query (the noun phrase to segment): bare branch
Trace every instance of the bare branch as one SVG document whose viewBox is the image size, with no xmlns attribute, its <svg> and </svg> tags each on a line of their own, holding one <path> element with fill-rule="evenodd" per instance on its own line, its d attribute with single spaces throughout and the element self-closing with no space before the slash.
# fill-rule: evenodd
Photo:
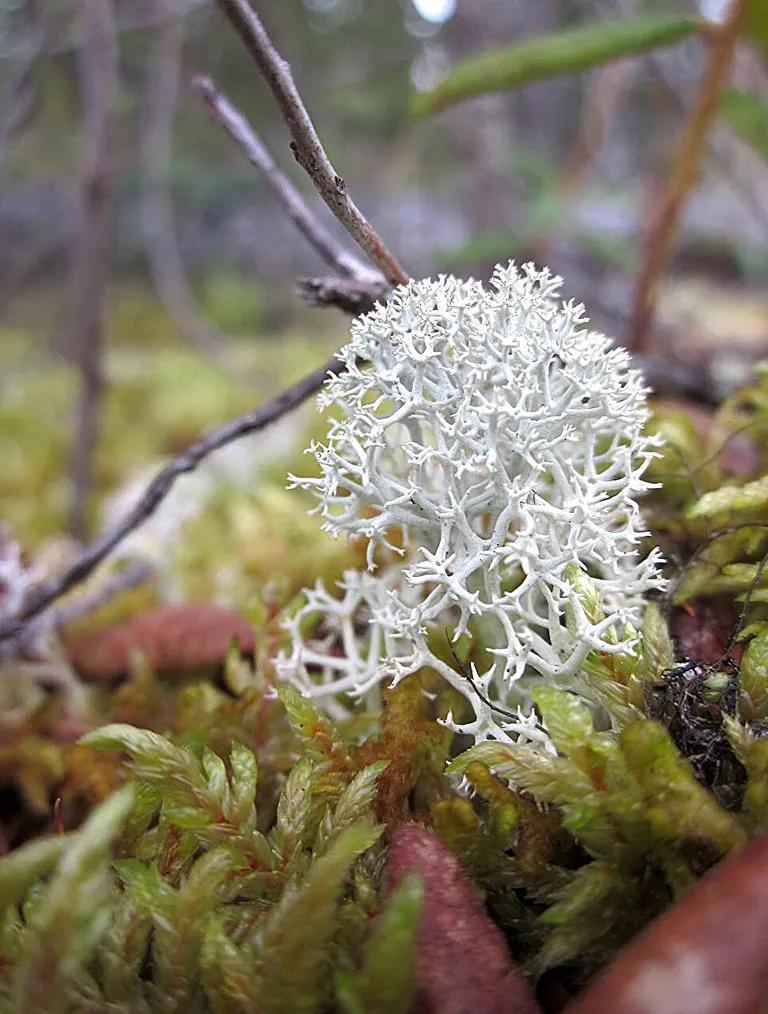
<svg viewBox="0 0 768 1014">
<path fill-rule="evenodd" d="M 63 595 L 90 575 L 124 538 L 151 516 L 169 492 L 179 477 L 195 470 L 200 463 L 215 451 L 241 438 L 262 430 L 298 406 L 321 387 L 328 375 L 343 372 L 343 362 L 334 357 L 322 366 L 306 376 L 261 407 L 238 418 L 213 431 L 168 463 L 149 484 L 139 501 L 118 524 L 86 548 L 70 566 L 56 579 L 32 592 L 17 616 L 0 622 L 0 641 L 19 636 L 30 622 Z"/>
<path fill-rule="evenodd" d="M 79 63 L 83 118 L 83 156 L 80 173 L 80 221 L 72 255 L 72 284 L 73 300 L 70 336 L 80 374 L 80 400 L 71 468 L 73 494 L 69 527 L 77 539 L 84 539 L 87 527 L 87 507 L 92 481 L 92 460 L 97 440 L 99 410 L 104 383 L 103 366 L 103 333 L 109 254 L 109 216 L 111 172 L 112 115 L 118 88 L 118 55 L 111 0 L 80 0 L 82 43 Z"/>
<path fill-rule="evenodd" d="M 313 277 L 299 279 L 297 284 L 300 295 L 311 305 L 318 307 L 335 307 L 350 315 L 357 315 L 370 312 L 378 301 L 388 299 L 391 289 L 383 278 L 370 282 L 356 279 L 329 277 Z"/>
<path fill-rule="evenodd" d="M 101 608 L 118 596 L 151 580 L 156 573 L 156 566 L 145 560 L 132 560 L 119 570 L 112 574 L 96 588 L 50 610 L 44 618 L 39 618 L 37 623 L 48 624 L 52 627 L 62 627 L 80 620 Z"/>
<path fill-rule="evenodd" d="M 273 157 L 247 120 L 231 103 L 208 76 L 196 76 L 191 83 L 192 87 L 204 100 L 211 116 L 230 136 L 261 175 L 296 227 L 316 251 L 333 269 L 350 278 L 375 279 L 380 275 L 342 246 L 318 219 L 296 187 L 277 165 Z"/>
<path fill-rule="evenodd" d="M 257 15 L 246 0 L 217 0 L 218 6 L 228 18 L 257 64 L 269 87 L 287 125 L 292 138 L 291 147 L 298 162 L 307 173 L 322 199 L 356 242 L 370 257 L 392 284 L 407 283 L 407 274 L 373 227 L 351 199 L 344 180 L 336 171 L 329 159 L 294 82 L 289 64 L 278 53 Z"/>
</svg>

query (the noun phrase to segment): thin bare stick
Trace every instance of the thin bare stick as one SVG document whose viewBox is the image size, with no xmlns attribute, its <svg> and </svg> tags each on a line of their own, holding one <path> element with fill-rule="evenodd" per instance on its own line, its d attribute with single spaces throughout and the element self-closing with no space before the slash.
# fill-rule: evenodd
<svg viewBox="0 0 768 1014">
<path fill-rule="evenodd" d="M 63 627 L 82 619 L 109 603 L 119 595 L 148 582 L 155 576 L 157 569 L 154 564 L 138 559 L 129 562 L 122 568 L 102 582 L 99 587 L 62 604 L 48 612 L 45 617 L 37 621 L 41 623 L 48 623 L 53 627 Z"/>
<path fill-rule="evenodd" d="M 217 0 L 218 6 L 230 21 L 258 66 L 268 85 L 287 125 L 292 138 L 291 147 L 298 162 L 307 173 L 322 199 L 352 237 L 380 269 L 391 284 L 405 284 L 408 279 L 406 272 L 350 197 L 345 181 L 336 171 L 329 159 L 295 84 L 289 64 L 277 52 L 260 19 L 246 0 Z"/>
<path fill-rule="evenodd" d="M 298 291 L 309 305 L 319 307 L 335 307 L 350 315 L 357 315 L 370 312 L 379 300 L 386 300 L 390 294 L 391 288 L 381 276 L 372 282 L 358 279 L 331 277 L 307 277 L 298 280 Z"/>
<path fill-rule="evenodd" d="M 375 280 L 381 276 L 336 240 L 312 211 L 303 196 L 276 163 L 272 155 L 244 116 L 233 105 L 209 77 L 200 75 L 192 79 L 191 86 L 203 99 L 213 120 L 220 125 L 235 142 L 250 162 L 259 172 L 298 230 L 316 251 L 332 268 L 348 278 Z"/>
<path fill-rule="evenodd" d="M 646 235 L 641 254 L 642 259 L 636 283 L 629 342 L 630 349 L 643 350 L 653 321 L 658 285 L 667 261 L 684 203 L 697 174 L 708 131 L 718 111 L 720 96 L 727 81 L 735 46 L 746 11 L 748 0 L 732 0 L 726 21 L 711 36 L 711 53 L 697 92 L 696 101 L 680 141 L 670 179 L 651 227 Z"/>
<path fill-rule="evenodd" d="M 328 375 L 342 373 L 344 362 L 334 357 L 322 366 L 306 376 L 264 405 L 214 430 L 168 463 L 149 484 L 138 502 L 119 523 L 85 549 L 63 573 L 49 583 L 32 592 L 17 616 L 0 622 L 0 641 L 20 635 L 27 624 L 68 591 L 89 576 L 123 539 L 151 516 L 167 495 L 179 477 L 195 470 L 201 462 L 217 450 L 241 438 L 262 430 L 298 406 L 321 387 Z"/>
<path fill-rule="evenodd" d="M 81 541 L 87 532 L 87 507 L 92 484 L 92 462 L 97 440 L 99 411 L 104 384 L 103 365 L 103 334 L 108 268 L 109 216 L 111 172 L 110 157 L 113 112 L 118 86 L 118 56 L 111 0 L 80 0 L 82 39 L 79 62 L 83 117 L 83 156 L 80 173 L 80 220 L 72 257 L 72 309 L 70 338 L 80 375 L 80 398 L 71 465 L 72 499 L 69 530 Z"/>
</svg>

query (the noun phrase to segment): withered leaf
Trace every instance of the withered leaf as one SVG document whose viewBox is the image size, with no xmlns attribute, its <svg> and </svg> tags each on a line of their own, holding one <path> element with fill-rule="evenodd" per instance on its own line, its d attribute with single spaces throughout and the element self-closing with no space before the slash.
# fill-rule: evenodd
<svg viewBox="0 0 768 1014">
<path fill-rule="evenodd" d="M 528 985 L 515 967 L 502 933 L 489 917 L 475 889 L 466 878 L 459 862 L 433 834 L 421 827 L 401 826 L 394 834 L 388 860 L 388 874 L 391 887 L 396 886 L 407 873 L 416 873 L 423 883 L 424 895 L 422 914 L 417 939 L 417 1009 L 432 1014 L 536 1014 L 539 1010 Z"/>
<path fill-rule="evenodd" d="M 567 1010 L 567 1014 L 682 1014 L 697 1011 L 712 1014 L 755 1014 L 764 1009 L 766 985 L 768 981 L 768 950 L 765 945 L 768 930 L 768 834 L 757 838 L 709 872 L 687 896 L 654 921 Z"/>
<path fill-rule="evenodd" d="M 74 666 L 84 678 L 95 680 L 115 679 L 130 672 L 132 652 L 140 651 L 154 672 L 186 672 L 221 665 L 235 639 L 243 655 L 252 653 L 255 646 L 253 630 L 247 621 L 235 611 L 211 604 L 199 603 L 174 603 L 160 606 L 103 630 L 72 638 L 65 645 Z"/>
</svg>

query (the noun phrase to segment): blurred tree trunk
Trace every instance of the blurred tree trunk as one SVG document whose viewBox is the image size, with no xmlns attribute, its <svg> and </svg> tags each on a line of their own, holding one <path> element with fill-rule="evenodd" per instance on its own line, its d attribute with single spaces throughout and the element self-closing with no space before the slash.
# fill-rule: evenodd
<svg viewBox="0 0 768 1014">
<path fill-rule="evenodd" d="M 35 67 L 46 39 L 46 27 L 43 15 L 35 0 L 28 0 L 27 4 L 21 7 L 19 13 L 20 27 L 18 31 L 21 41 L 14 46 L 8 46 L 12 54 L 4 61 L 8 65 L 0 81 L 0 191 L 2 191 L 3 177 L 9 152 L 15 136 L 26 124 L 33 113 L 35 101 L 34 76 Z"/>
<path fill-rule="evenodd" d="M 186 341 L 204 356 L 220 365 L 234 366 L 228 355 L 230 339 L 201 317 L 187 277 L 177 238 L 172 201 L 168 189 L 173 129 L 180 82 L 184 33 L 184 14 L 177 0 L 155 0 L 156 29 L 145 94 L 142 146 L 143 171 L 142 224 L 146 252 L 153 281 L 160 299 Z"/>
<path fill-rule="evenodd" d="M 118 91 L 118 53 L 112 0 L 79 0 L 78 8 L 80 36 L 78 63 L 82 116 L 82 153 L 79 174 L 79 222 L 72 249 L 70 343 L 80 376 L 80 395 L 71 467 L 72 497 L 69 530 L 81 541 L 87 536 L 87 508 L 93 481 L 93 459 L 98 437 L 98 424 L 105 381 L 103 369 L 104 320 L 110 256 L 110 208 L 111 204 L 113 120 Z"/>
</svg>

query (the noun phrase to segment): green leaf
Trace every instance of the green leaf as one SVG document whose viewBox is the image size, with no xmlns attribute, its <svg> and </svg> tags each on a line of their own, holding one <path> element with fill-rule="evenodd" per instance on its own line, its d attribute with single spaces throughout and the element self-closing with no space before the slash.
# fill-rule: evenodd
<svg viewBox="0 0 768 1014">
<path fill-rule="evenodd" d="M 165 737 L 149 730 L 137 728 L 127 724 L 111 724 L 95 730 L 81 738 L 80 743 L 93 748 L 124 752 L 130 754 L 134 775 L 163 790 L 164 799 L 183 806 L 200 800 L 200 791 L 205 798 L 210 795 L 197 758 L 191 753 L 173 744 Z"/>
<path fill-rule="evenodd" d="M 485 764 L 475 762 L 466 767 L 465 776 L 475 792 L 486 802 L 488 810 L 486 839 L 489 846 L 497 851 L 506 849 L 513 838 L 515 831 L 519 830 L 521 825 L 521 817 L 530 815 L 530 808 L 496 776 L 492 774 Z"/>
<path fill-rule="evenodd" d="M 422 907 L 423 891 L 420 879 L 413 873 L 405 877 L 392 894 L 375 924 L 364 950 L 363 963 L 358 982 L 362 1010 L 369 1014 L 406 1014 L 411 1008 L 415 983 L 414 964 L 414 947 Z"/>
<path fill-rule="evenodd" d="M 70 847 L 72 835 L 68 834 L 30 842 L 14 850 L 0 861 L 0 909 L 18 902 L 26 893 L 29 887 L 37 880 L 49 872 L 57 863 L 66 849 Z"/>
<path fill-rule="evenodd" d="M 82 738 L 81 743 L 99 748 L 126 751 L 131 757 L 131 768 L 137 776 L 158 791 L 163 801 L 163 813 L 166 820 L 195 834 L 198 839 L 208 844 L 227 842 L 261 865 L 271 868 L 273 864 L 271 851 L 265 837 L 252 826 L 234 823 L 230 816 L 231 796 L 224 765 L 217 755 L 205 747 L 201 762 L 191 751 L 175 745 L 166 738 L 153 732 L 128 725 L 114 724 L 97 730 Z M 242 774 L 245 755 L 241 752 L 238 758 Z"/>
<path fill-rule="evenodd" d="M 768 513 L 768 476 L 764 476 L 759 479 L 741 486 L 725 486 L 705 494 L 690 506 L 686 513 L 690 520 L 722 518 L 726 524 L 733 515 L 745 514 L 762 518 Z"/>
<path fill-rule="evenodd" d="M 756 830 L 765 831 L 768 826 L 768 740 L 757 738 L 748 725 L 743 724 L 730 716 L 725 715 L 722 720 L 735 755 L 747 772 L 747 783 L 744 795 L 744 811 L 752 820 Z"/>
<path fill-rule="evenodd" d="M 724 533 L 703 547 L 684 571 L 681 579 L 675 588 L 672 601 L 676 604 L 690 600 L 698 596 L 726 591 L 731 594 L 749 586 L 750 578 L 744 584 L 743 573 L 730 571 L 726 573 L 725 568 L 738 561 L 759 560 L 768 546 L 768 528 L 763 525 L 744 525 L 736 530 Z"/>
<path fill-rule="evenodd" d="M 310 699 L 303 696 L 295 688 L 283 683 L 277 690 L 278 697 L 285 708 L 288 719 L 292 729 L 304 746 L 304 753 L 319 764 L 331 765 L 337 770 L 347 770 L 350 765 L 349 751 L 343 739 L 331 721 L 317 707 Z"/>
<path fill-rule="evenodd" d="M 349 826 L 367 817 L 371 817 L 378 778 L 389 765 L 389 761 L 383 760 L 367 766 L 356 775 L 342 793 L 330 818 L 327 834 L 324 840 L 322 851 L 326 851 L 330 842 L 342 831 Z"/>
<path fill-rule="evenodd" d="M 571 563 L 565 568 L 564 576 L 577 593 L 578 601 L 588 621 L 592 624 L 596 624 L 606 617 L 601 605 L 599 592 L 594 582 L 582 569 L 577 563 Z M 569 600 L 566 606 L 566 625 L 569 632 L 574 636 L 578 636 L 582 628 L 573 603 Z"/>
<path fill-rule="evenodd" d="M 596 861 L 582 867 L 574 873 L 569 883 L 555 893 L 555 902 L 541 916 L 542 922 L 555 928 L 530 964 L 528 969 L 538 975 L 550 968 L 567 963 L 579 955 L 590 952 L 600 940 L 608 936 L 613 947 L 617 944 L 615 927 L 627 924 L 628 913 L 636 906 L 635 885 L 632 877 L 623 876 L 607 863 Z"/>
<path fill-rule="evenodd" d="M 681 756 L 664 726 L 654 721 L 639 721 L 621 733 L 620 746 L 630 772 L 645 794 L 645 814 L 659 838 L 670 840 L 685 838 L 710 841 L 722 854 L 745 843 L 745 833 L 735 818 L 719 806 L 713 795 L 697 782 L 690 764 Z"/>
<path fill-rule="evenodd" d="M 725 92 L 721 99 L 721 113 L 728 126 L 744 141 L 752 147 L 764 160 L 768 161 L 768 102 L 760 96 L 733 89 Z"/>
<path fill-rule="evenodd" d="M 228 813 L 230 808 L 230 794 L 226 768 L 221 758 L 206 746 L 203 751 L 201 760 L 203 770 L 207 779 L 209 791 L 224 813 Z"/>
<path fill-rule="evenodd" d="M 667 623 L 657 603 L 648 601 L 644 612 L 642 631 L 640 665 L 640 671 L 644 679 L 654 681 L 660 678 L 665 671 L 673 667 L 675 663 L 675 657 L 674 646 L 669 631 Z"/>
<path fill-rule="evenodd" d="M 702 481 L 704 488 L 711 488 L 707 481 L 716 462 L 707 467 L 704 462 L 704 445 L 701 435 L 687 413 L 657 406 L 646 426 L 646 433 L 659 437 L 662 442 L 656 457 L 650 462 L 646 475 L 649 481 L 660 484 L 661 488 L 654 496 L 662 497 L 667 510 L 677 512 L 677 508 L 683 506 L 695 496 L 697 482 Z"/>
<path fill-rule="evenodd" d="M 102 984 L 103 1000 L 108 1003 L 118 1005 L 137 1014 L 150 1014 L 143 988 L 142 968 L 146 959 L 151 923 L 149 916 L 139 910 L 129 897 L 124 896 L 117 907 L 113 921 L 106 933 L 97 954 L 100 980 Z"/>
<path fill-rule="evenodd" d="M 172 912 L 176 901 L 177 892 L 163 877 L 155 866 L 134 858 L 115 860 L 114 866 L 134 904 L 148 915 L 167 915 Z"/>
<path fill-rule="evenodd" d="M 378 839 L 382 829 L 366 821 L 348 828 L 341 833 L 325 855 L 315 860 L 300 883 L 287 889 L 277 907 L 269 914 L 263 929 L 260 959 L 264 977 L 261 998 L 263 1014 L 307 1014 L 318 1009 L 326 997 L 328 950 L 336 929 L 336 909 L 339 896 L 353 862 Z"/>
<path fill-rule="evenodd" d="M 768 718 L 768 634 L 761 634 L 750 641 L 742 659 L 739 675 L 739 684 L 740 692 L 739 711 L 742 717 L 749 722 L 758 724 Z"/>
<path fill-rule="evenodd" d="M 153 988 L 162 998 L 163 1010 L 182 1014 L 191 1009 L 199 977 L 199 959 L 206 923 L 221 898 L 223 886 L 232 872 L 239 864 L 239 860 L 228 848 L 217 848 L 198 859 L 178 891 L 174 893 L 174 903 L 170 918 L 154 912 L 153 955 Z"/>
<path fill-rule="evenodd" d="M 213 916 L 207 921 L 200 954 L 201 975 L 205 994 L 215 1014 L 252 1014 L 260 1009 L 258 998 L 261 986 L 260 977 L 239 947 L 229 938 L 221 918 Z"/>
<path fill-rule="evenodd" d="M 584 747 L 593 736 L 593 720 L 590 711 L 580 698 L 573 694 L 550 687 L 537 687 L 532 694 L 534 703 L 540 712 L 547 731 L 558 751 L 568 757 L 572 757 L 580 748 Z"/>
<path fill-rule="evenodd" d="M 530 792 L 538 802 L 558 802 L 572 790 L 577 791 L 585 786 L 585 781 L 575 767 L 567 760 L 552 755 L 537 747 L 488 741 L 477 744 L 453 760 L 446 771 L 452 774 L 462 774 L 470 764 L 476 761 L 482 762 L 517 789 Z"/>
<path fill-rule="evenodd" d="M 232 744 L 230 759 L 231 775 L 231 788 L 230 819 L 237 825 L 249 824 L 255 813 L 254 809 L 258 777 L 258 769 L 256 760 L 252 752 L 240 743 L 236 742 Z"/>
<path fill-rule="evenodd" d="M 278 802 L 275 828 L 273 834 L 273 839 L 280 853 L 284 865 L 288 865 L 298 849 L 309 844 L 311 818 L 314 810 L 317 814 L 317 807 L 313 807 L 313 784 L 315 776 L 315 767 L 309 757 L 302 757 L 292 768 L 285 782 Z"/>
<path fill-rule="evenodd" d="M 432 90 L 413 99 L 413 112 L 417 115 L 431 114 L 449 105 L 477 95 L 515 88 L 534 80 L 582 71 L 622 57 L 677 42 L 697 30 L 699 23 L 695 18 L 660 15 L 615 22 L 605 22 L 575 27 L 472 57 L 455 66 L 444 81 Z"/>
<path fill-rule="evenodd" d="M 120 832 L 133 803 L 133 790 L 128 786 L 115 793 L 93 812 L 81 830 L 72 836 L 46 892 L 35 909 L 30 921 L 14 976 L 14 1011 L 18 1014 L 57 1014 L 70 1008 L 81 971 L 91 958 L 111 921 L 113 905 L 112 895 L 113 883 L 109 865 L 109 847 Z"/>
</svg>

